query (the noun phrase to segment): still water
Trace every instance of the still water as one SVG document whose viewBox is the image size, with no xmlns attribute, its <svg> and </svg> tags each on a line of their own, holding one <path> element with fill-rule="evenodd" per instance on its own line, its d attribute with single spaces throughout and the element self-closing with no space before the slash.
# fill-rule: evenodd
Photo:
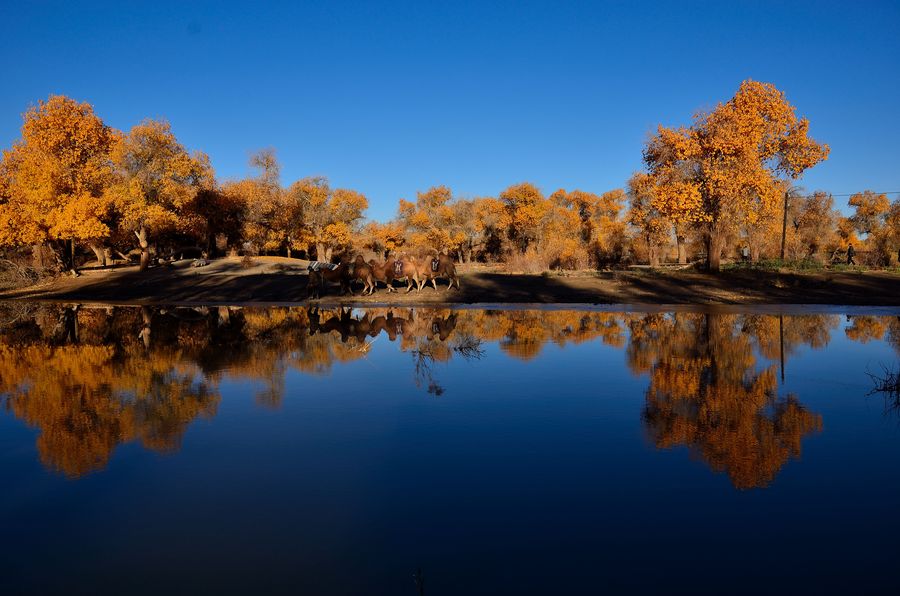
<svg viewBox="0 0 900 596">
<path fill-rule="evenodd" d="M 708 311 L 634 312 L 488 310 L 124 307 L 4 304 L 0 314 L 0 593 L 480 594 L 686 592 L 892 593 L 900 583 L 900 416 L 896 394 L 874 391 L 874 379 L 900 363 L 900 315 L 833 311 L 798 314 Z"/>
</svg>

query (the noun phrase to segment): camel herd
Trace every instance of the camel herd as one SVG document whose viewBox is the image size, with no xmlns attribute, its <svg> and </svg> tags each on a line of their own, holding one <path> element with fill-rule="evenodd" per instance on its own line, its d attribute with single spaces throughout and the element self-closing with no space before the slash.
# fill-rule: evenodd
<svg viewBox="0 0 900 596">
<path fill-rule="evenodd" d="M 448 281 L 448 290 L 453 288 L 454 283 L 459 290 L 460 284 L 452 258 L 444 253 L 417 258 L 412 255 L 402 255 L 395 259 L 391 257 L 382 263 L 370 259 L 367 263 L 360 254 L 350 263 L 342 262 L 334 268 L 309 269 L 308 294 L 310 298 L 318 298 L 325 292 L 330 284 L 339 285 L 340 295 L 354 292 L 353 283 L 362 283 L 362 295 L 372 295 L 376 290 L 379 283 L 383 284 L 390 293 L 398 290 L 394 286 L 395 281 L 407 284 L 407 293 L 413 290 L 421 291 L 429 281 L 437 291 L 437 279 L 444 279 Z"/>
</svg>

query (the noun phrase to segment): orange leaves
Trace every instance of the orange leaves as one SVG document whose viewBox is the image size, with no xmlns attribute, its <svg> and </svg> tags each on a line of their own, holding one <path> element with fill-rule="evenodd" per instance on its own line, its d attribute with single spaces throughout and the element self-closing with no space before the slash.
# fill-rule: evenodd
<svg viewBox="0 0 900 596">
<path fill-rule="evenodd" d="M 212 173 L 204 155 L 191 155 L 176 139 L 169 124 L 164 121 L 146 120 L 136 126 L 114 146 L 112 153 L 116 179 L 109 189 L 108 194 L 121 218 L 123 227 L 134 231 L 148 229 L 157 234 L 169 230 L 195 231 L 199 223 L 192 211 L 194 201 L 202 187 L 211 183 Z"/>
<path fill-rule="evenodd" d="M 698 185 L 684 180 L 669 180 L 657 185 L 653 191 L 652 206 L 674 223 L 694 223 L 708 220 L 709 215 L 704 212 L 702 195 Z"/>
<path fill-rule="evenodd" d="M 856 211 L 850 219 L 858 232 L 866 234 L 879 231 L 883 224 L 883 218 L 888 212 L 890 208 L 890 202 L 885 194 L 877 194 L 868 190 L 861 193 L 856 193 L 850 197 L 848 203 Z"/>
<path fill-rule="evenodd" d="M 743 225 L 757 226 L 777 211 L 784 190 L 777 180 L 781 174 L 796 180 L 806 169 L 827 158 L 829 149 L 808 136 L 809 121 L 796 118 L 794 107 L 786 101 L 783 93 L 770 84 L 748 80 L 743 82 L 733 98 L 708 113 L 696 115 L 691 128 L 672 129 L 660 126 L 644 147 L 643 156 L 650 177 L 641 183 L 652 188 L 652 192 L 643 188 L 643 193 L 652 198 L 649 205 L 672 223 L 700 225 L 711 238 L 733 231 Z M 719 257 L 717 249 L 709 251 L 710 265 L 717 268 Z"/>
<path fill-rule="evenodd" d="M 432 187 L 425 191 L 417 193 L 417 201 L 413 203 L 400 199 L 398 207 L 398 224 L 406 228 L 407 232 L 406 242 L 417 249 L 427 249 L 441 251 L 452 250 L 464 242 L 469 236 L 467 225 L 472 215 L 466 206 L 469 202 L 458 200 L 454 201 L 451 189 L 446 185 Z"/>
<path fill-rule="evenodd" d="M 0 244 L 11 245 L 72 238 L 86 240 L 103 237 L 109 233 L 108 221 L 109 203 L 103 193 L 111 180 L 110 152 L 117 138 L 117 134 L 97 117 L 89 104 L 77 102 L 64 96 L 52 96 L 46 101 L 41 101 L 24 115 L 21 139 L 9 151 L 4 151 L 0 175 Z"/>
<path fill-rule="evenodd" d="M 507 216 L 508 225 L 507 232 L 509 239 L 518 246 L 519 250 L 524 252 L 529 243 L 537 239 L 540 233 L 539 225 L 551 206 L 537 187 L 530 183 L 520 183 L 509 187 L 500 194 L 499 198 L 504 204 Z"/>
<path fill-rule="evenodd" d="M 350 244 L 352 239 L 350 225 L 344 221 L 337 221 L 327 224 L 323 229 L 320 237 L 323 242 L 333 245 L 341 246 Z"/>
</svg>

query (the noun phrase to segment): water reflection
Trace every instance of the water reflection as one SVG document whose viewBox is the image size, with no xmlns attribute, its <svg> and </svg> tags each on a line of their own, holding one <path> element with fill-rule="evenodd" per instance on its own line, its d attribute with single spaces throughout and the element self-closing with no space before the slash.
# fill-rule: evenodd
<svg viewBox="0 0 900 596">
<path fill-rule="evenodd" d="M 594 341 L 623 350 L 630 371 L 649 378 L 641 421 L 656 448 L 686 447 L 715 471 L 726 473 L 738 489 L 769 485 L 787 461 L 800 455 L 804 438 L 823 429 L 822 416 L 804 407 L 801 396 L 778 393 L 785 364 L 800 347 L 823 348 L 842 320 L 836 315 L 775 316 L 677 312 L 648 314 L 569 311 L 510 311 L 427 309 L 320 310 L 316 308 L 164 307 L 102 307 L 8 304 L 0 308 L 0 391 L 6 411 L 38 430 L 37 447 L 43 466 L 72 478 L 105 468 L 116 446 L 133 441 L 155 451 L 176 451 L 188 426 L 196 419 L 214 417 L 221 399 L 219 387 L 223 379 L 253 380 L 261 387 L 254 397 L 263 407 L 279 407 L 285 396 L 285 374 L 290 370 L 313 375 L 329 375 L 334 364 L 367 358 L 378 338 L 394 343 L 412 358 L 409 374 L 419 387 L 437 397 L 445 393 L 435 365 L 456 358 L 483 360 L 491 343 L 511 358 L 536 361 L 547 345 L 564 346 Z M 887 340 L 900 352 L 900 318 L 894 317 L 849 316 L 846 337 L 854 341 Z"/>
</svg>

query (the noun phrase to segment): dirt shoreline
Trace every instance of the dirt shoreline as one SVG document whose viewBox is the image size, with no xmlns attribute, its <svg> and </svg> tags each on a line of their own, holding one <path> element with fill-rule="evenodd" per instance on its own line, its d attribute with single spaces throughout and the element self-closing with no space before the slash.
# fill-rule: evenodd
<svg viewBox="0 0 900 596">
<path fill-rule="evenodd" d="M 322 305 L 499 305 L 503 304 L 595 306 L 610 305 L 834 305 L 900 307 L 900 275 L 888 272 L 820 272 L 810 273 L 739 270 L 720 273 L 631 271 L 564 275 L 507 274 L 483 268 L 462 272 L 462 289 L 449 291 L 442 285 L 437 292 L 429 286 L 421 292 L 406 293 L 405 288 L 389 294 L 383 287 L 373 296 L 350 295 L 336 296 L 336 288 L 316 302 Z M 224 304 L 279 304 L 307 302 L 305 261 L 274 258 L 260 259 L 254 267 L 243 267 L 238 259 L 220 259 L 204 267 L 192 268 L 187 260 L 172 267 L 139 272 L 136 267 L 87 271 L 78 278 L 64 277 L 47 284 L 0 292 L 0 299 L 137 304 L 145 303 Z"/>
</svg>

